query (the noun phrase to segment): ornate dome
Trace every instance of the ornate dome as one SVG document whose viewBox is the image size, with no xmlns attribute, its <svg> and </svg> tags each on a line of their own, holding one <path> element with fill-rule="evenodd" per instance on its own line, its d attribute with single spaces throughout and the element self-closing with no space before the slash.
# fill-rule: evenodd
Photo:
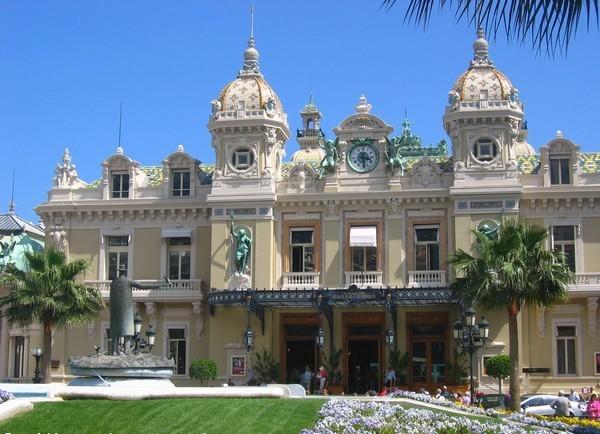
<svg viewBox="0 0 600 434">
<path fill-rule="evenodd" d="M 255 42 L 252 36 L 248 42 L 248 47 L 244 53 L 244 60 L 243 69 L 239 71 L 236 79 L 224 87 L 216 100 L 212 102 L 213 112 L 213 116 L 220 112 L 237 113 L 238 110 L 243 109 L 246 113 L 254 111 L 264 110 L 267 116 L 285 119 L 285 115 L 279 98 L 269 85 L 264 79 L 259 70 L 258 60 L 259 54 L 255 47 Z M 226 113 L 224 117 L 230 117 Z"/>
<path fill-rule="evenodd" d="M 296 163 L 305 162 L 320 162 L 323 158 L 325 154 L 321 148 L 304 148 L 294 152 L 291 158 L 291 161 Z"/>
<path fill-rule="evenodd" d="M 492 61 L 488 56 L 488 44 L 483 29 L 479 28 L 477 34 L 478 38 L 473 45 L 474 51 L 474 57 L 470 64 L 469 69 L 458 78 L 455 82 L 449 97 L 449 103 L 451 107 L 456 108 L 459 102 L 477 102 L 484 100 L 491 102 L 505 101 L 507 100 L 513 105 L 518 104 L 518 92 L 512 85 L 509 79 L 495 68 Z"/>
</svg>

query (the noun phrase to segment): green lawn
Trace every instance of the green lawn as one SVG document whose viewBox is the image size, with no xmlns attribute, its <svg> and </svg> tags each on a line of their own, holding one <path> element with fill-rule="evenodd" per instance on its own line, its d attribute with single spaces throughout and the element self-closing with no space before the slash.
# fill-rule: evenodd
<svg viewBox="0 0 600 434">
<path fill-rule="evenodd" d="M 259 433 L 297 434 L 301 429 L 314 427 L 317 414 L 324 401 L 319 399 L 301 399 L 199 398 L 197 399 L 164 399 L 137 401 L 79 400 L 35 403 L 34 410 L 0 423 L 0 433 L 24 434 L 29 433 L 87 434 L 98 433 L 166 433 L 170 434 L 183 433 L 204 433 L 211 434 L 242 433 L 246 434 Z"/>
</svg>

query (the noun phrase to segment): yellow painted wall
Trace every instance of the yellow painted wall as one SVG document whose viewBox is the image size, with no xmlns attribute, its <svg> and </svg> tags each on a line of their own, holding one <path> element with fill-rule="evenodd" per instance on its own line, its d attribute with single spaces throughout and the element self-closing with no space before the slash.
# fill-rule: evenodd
<svg viewBox="0 0 600 434">
<path fill-rule="evenodd" d="M 231 241 L 229 224 L 229 220 L 218 220 L 212 222 L 210 238 L 211 236 L 210 281 L 210 287 L 218 288 L 222 289 L 226 287 L 227 281 L 232 268 L 230 263 L 232 243 Z"/>
<path fill-rule="evenodd" d="M 274 222 L 271 220 L 258 220 L 255 224 L 255 229 L 253 232 L 253 243 L 252 255 L 255 255 L 251 259 L 253 266 L 252 279 L 253 287 L 261 289 L 272 289 L 275 285 L 274 278 L 275 274 L 274 267 L 275 262 L 276 248 L 274 232 Z"/>
<path fill-rule="evenodd" d="M 90 271 L 83 277 L 86 279 L 97 279 L 98 273 L 98 266 L 99 262 L 98 257 L 100 249 L 100 233 L 98 229 L 80 229 L 78 230 L 70 230 L 68 233 L 68 250 L 69 260 L 74 260 L 83 259 L 90 262 Z"/>
<path fill-rule="evenodd" d="M 324 280 L 323 285 L 335 287 L 339 284 L 340 276 L 340 269 L 339 258 L 342 253 L 339 238 L 339 230 L 340 220 L 324 220 L 323 225 L 324 255 L 323 261 L 324 263 L 324 272 L 323 276 Z"/>
<path fill-rule="evenodd" d="M 596 217 L 592 218 L 586 218 L 582 220 L 582 228 L 581 228 L 584 245 L 584 260 L 582 272 L 594 272 L 598 270 L 598 259 L 600 256 L 600 232 L 598 229 L 600 226 L 600 217 Z"/>
<path fill-rule="evenodd" d="M 129 266 L 133 265 L 133 269 L 129 273 L 130 277 L 137 279 L 162 279 L 160 266 L 161 242 L 161 228 L 145 228 L 143 229 L 136 229 L 134 234 L 133 255 L 133 261 L 129 260 Z"/>
<path fill-rule="evenodd" d="M 386 229 L 387 253 L 386 257 L 387 261 L 384 268 L 389 271 L 388 281 L 389 286 L 401 286 L 404 284 L 403 280 L 402 265 L 405 258 L 404 246 L 405 244 L 403 234 L 403 220 L 399 219 L 388 219 Z"/>
<path fill-rule="evenodd" d="M 198 227 L 196 231 L 196 277 L 202 280 L 203 285 L 202 289 L 207 289 L 210 282 L 211 270 L 211 248 L 212 244 L 211 233 L 211 226 L 204 226 L 202 227 Z"/>
</svg>

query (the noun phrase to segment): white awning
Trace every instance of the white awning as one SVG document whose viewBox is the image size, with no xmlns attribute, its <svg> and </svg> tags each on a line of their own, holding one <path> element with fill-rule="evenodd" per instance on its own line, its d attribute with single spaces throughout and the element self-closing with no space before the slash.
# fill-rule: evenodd
<svg viewBox="0 0 600 434">
<path fill-rule="evenodd" d="M 191 229 L 173 228 L 163 228 L 162 230 L 161 237 L 164 238 L 191 238 L 192 231 Z"/>
<path fill-rule="evenodd" d="M 374 226 L 361 226 L 357 227 L 350 227 L 350 246 L 352 247 L 356 246 L 373 247 L 377 247 L 377 228 Z"/>
</svg>

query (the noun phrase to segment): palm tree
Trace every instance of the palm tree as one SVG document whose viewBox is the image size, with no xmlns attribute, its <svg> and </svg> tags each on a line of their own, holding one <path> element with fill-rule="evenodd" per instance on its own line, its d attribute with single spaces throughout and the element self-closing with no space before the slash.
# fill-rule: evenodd
<svg viewBox="0 0 600 434">
<path fill-rule="evenodd" d="M 0 282 L 8 286 L 10 290 L 9 294 L 0 298 L 0 309 L 11 325 L 27 326 L 36 321 L 42 326 L 44 356 L 42 362 L 42 370 L 45 383 L 51 383 L 52 337 L 53 330 L 84 325 L 102 310 L 104 305 L 99 292 L 75 281 L 79 275 L 90 267 L 86 260 L 76 260 L 69 262 L 63 252 L 51 249 L 45 252 L 27 252 L 25 256 L 31 271 L 22 271 L 10 264 L 0 276 Z"/>
<path fill-rule="evenodd" d="M 473 245 L 474 256 L 460 249 L 450 255 L 448 262 L 452 265 L 458 276 L 450 285 L 453 294 L 461 301 L 474 304 L 486 311 L 506 310 L 508 316 L 509 338 L 511 409 L 520 410 L 519 377 L 519 349 L 517 316 L 521 309 L 528 306 L 550 307 L 568 299 L 567 285 L 574 282 L 574 274 L 566 264 L 562 252 L 543 249 L 543 242 L 548 236 L 547 228 L 540 225 L 527 226 L 523 219 L 502 219 L 501 228 L 493 237 L 476 230 L 471 231 L 477 237 Z"/>
<path fill-rule="evenodd" d="M 548 54 L 554 54 L 557 50 L 566 52 L 571 40 L 575 35 L 581 22 L 584 18 L 589 32 L 591 22 L 595 21 L 598 28 L 599 11 L 598 0 L 569 1 L 561 0 L 508 0 L 460 0 L 456 1 L 448 0 L 411 0 L 406 8 L 405 21 L 427 26 L 434 8 L 440 10 L 446 7 L 454 10 L 454 19 L 458 22 L 464 19 L 471 25 L 482 26 L 495 37 L 499 31 L 504 32 L 509 40 L 515 40 L 521 43 L 530 38 L 534 48 L 539 52 L 545 47 Z M 383 9 L 389 9 L 395 4 L 397 0 L 383 0 L 382 5 Z"/>
</svg>

